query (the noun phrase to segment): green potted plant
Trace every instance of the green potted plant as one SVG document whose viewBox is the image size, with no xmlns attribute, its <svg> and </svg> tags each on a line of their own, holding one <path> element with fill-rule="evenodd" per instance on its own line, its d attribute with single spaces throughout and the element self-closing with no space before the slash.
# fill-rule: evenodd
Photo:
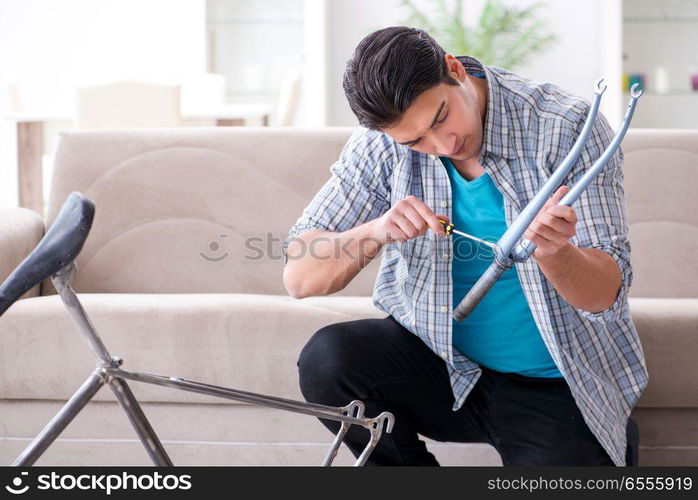
<svg viewBox="0 0 698 500">
<path fill-rule="evenodd" d="M 546 4 L 538 2 L 523 7 L 507 6 L 500 0 L 487 0 L 476 25 L 471 27 L 463 24 L 463 0 L 456 0 L 450 3 L 443 0 L 435 0 L 435 10 L 427 12 L 418 8 L 412 0 L 401 0 L 401 5 L 409 11 L 409 15 L 404 24 L 425 29 L 447 52 L 457 55 L 469 55 L 476 58 L 485 64 L 511 70 L 528 62 L 532 56 L 556 41 L 557 37 L 548 28 L 547 21 L 539 17 L 538 12 Z"/>
</svg>

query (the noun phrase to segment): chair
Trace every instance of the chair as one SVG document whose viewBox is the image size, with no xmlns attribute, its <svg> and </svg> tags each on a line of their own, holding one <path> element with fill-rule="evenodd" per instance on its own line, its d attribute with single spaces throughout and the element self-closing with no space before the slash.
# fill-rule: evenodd
<svg viewBox="0 0 698 500">
<path fill-rule="evenodd" d="M 76 126 L 80 129 L 125 128 L 175 127 L 182 124 L 181 112 L 180 85 L 164 85 L 134 81 L 122 81 L 93 86 L 81 86 L 76 89 Z"/>
<path fill-rule="evenodd" d="M 300 97 L 301 87 L 301 75 L 298 69 L 287 72 L 281 83 L 281 88 L 276 113 L 275 126 L 292 126 L 293 124 Z"/>
<path fill-rule="evenodd" d="M 183 79 L 181 83 L 181 108 L 183 115 L 191 111 L 195 112 L 202 109 L 214 109 L 223 105 L 226 100 L 226 93 L 227 79 L 225 75 L 213 73 L 203 73 L 189 76 Z"/>
</svg>

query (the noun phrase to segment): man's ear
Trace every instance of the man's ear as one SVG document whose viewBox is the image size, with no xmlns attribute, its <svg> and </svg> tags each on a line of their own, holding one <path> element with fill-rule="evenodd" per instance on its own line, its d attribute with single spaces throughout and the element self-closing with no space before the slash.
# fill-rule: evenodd
<svg viewBox="0 0 698 500">
<path fill-rule="evenodd" d="M 449 53 L 444 55 L 444 60 L 447 66 L 449 73 L 456 78 L 459 82 L 464 82 L 466 78 L 466 72 L 463 66 L 457 58 L 451 54 Z"/>
</svg>

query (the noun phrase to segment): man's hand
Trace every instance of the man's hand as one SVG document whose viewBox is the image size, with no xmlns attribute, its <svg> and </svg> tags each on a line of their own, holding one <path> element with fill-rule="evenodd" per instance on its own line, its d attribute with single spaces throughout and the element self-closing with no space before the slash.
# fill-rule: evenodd
<svg viewBox="0 0 698 500">
<path fill-rule="evenodd" d="M 427 229 L 430 229 L 441 238 L 446 236 L 443 226 L 438 219 L 449 220 L 448 216 L 435 214 L 430 208 L 415 196 L 410 196 L 399 201 L 383 215 L 374 221 L 373 230 L 373 237 L 382 243 L 401 242 L 426 234 Z"/>
<path fill-rule="evenodd" d="M 524 233 L 524 237 L 538 245 L 532 255 L 536 259 L 543 259 L 554 256 L 570 245 L 569 239 L 576 234 L 576 224 L 578 220 L 575 210 L 571 207 L 556 205 L 569 190 L 568 186 L 562 185 L 546 203 Z"/>
</svg>

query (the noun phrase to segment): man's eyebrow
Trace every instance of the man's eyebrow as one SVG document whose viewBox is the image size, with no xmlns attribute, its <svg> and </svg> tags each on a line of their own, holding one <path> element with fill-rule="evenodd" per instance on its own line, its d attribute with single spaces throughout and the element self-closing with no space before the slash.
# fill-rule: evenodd
<svg viewBox="0 0 698 500">
<path fill-rule="evenodd" d="M 445 105 L 445 100 L 443 100 L 440 105 L 433 119 L 433 120 L 429 126 L 428 129 L 432 128 L 436 122 L 442 110 Z M 410 145 L 410 144 L 418 142 L 419 138 L 418 139 L 402 142 L 398 142 L 398 144 L 405 145 Z"/>
</svg>

